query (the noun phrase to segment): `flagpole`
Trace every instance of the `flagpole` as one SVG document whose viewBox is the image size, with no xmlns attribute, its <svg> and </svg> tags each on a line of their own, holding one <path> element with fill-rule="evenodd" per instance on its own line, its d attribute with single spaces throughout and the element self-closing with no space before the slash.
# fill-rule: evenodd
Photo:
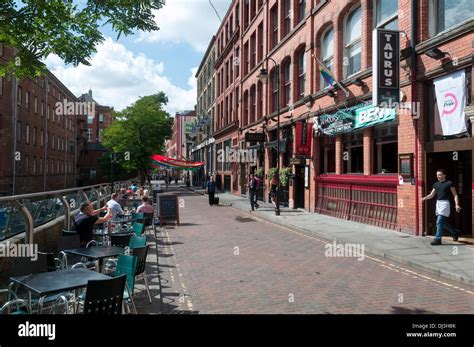
<svg viewBox="0 0 474 347">
<path fill-rule="evenodd" d="M 321 62 L 319 60 L 313 53 L 312 56 L 317 62 L 325 71 L 327 73 L 331 76 L 339 87 L 345 92 L 347 98 L 350 94 L 348 90 L 340 84 L 340 83 L 335 77 L 331 71 Z"/>
</svg>

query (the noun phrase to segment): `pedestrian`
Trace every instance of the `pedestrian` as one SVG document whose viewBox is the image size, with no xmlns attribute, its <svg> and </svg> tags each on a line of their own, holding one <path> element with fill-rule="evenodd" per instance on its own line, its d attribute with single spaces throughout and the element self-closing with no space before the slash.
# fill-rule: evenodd
<svg viewBox="0 0 474 347">
<path fill-rule="evenodd" d="M 441 241 L 444 228 L 452 235 L 454 241 L 457 241 L 459 236 L 460 232 L 447 222 L 449 216 L 451 211 L 450 196 L 454 195 L 455 207 L 456 212 L 460 212 L 461 208 L 459 202 L 459 198 L 452 181 L 446 179 L 446 171 L 443 169 L 439 169 L 436 173 L 438 182 L 434 183 L 432 190 L 430 194 L 422 198 L 422 201 L 428 200 L 436 196 L 437 201 L 436 202 L 436 232 L 435 239 L 430 245 L 442 245 Z"/>
<path fill-rule="evenodd" d="M 276 201 L 277 191 L 279 180 L 279 178 L 277 174 L 274 174 L 272 178 L 270 183 L 271 185 L 270 193 L 271 199 L 272 204 L 276 207 Z"/>
<path fill-rule="evenodd" d="M 251 211 L 254 211 L 255 201 L 256 194 L 257 188 L 257 181 L 254 176 L 254 174 L 250 174 L 249 177 L 248 184 L 247 184 L 249 191 L 249 197 L 250 201 Z"/>
<path fill-rule="evenodd" d="M 214 203 L 216 187 L 215 183 L 214 178 L 213 176 L 210 176 L 206 186 L 206 193 L 208 194 L 209 198 L 209 204 L 211 207 Z"/>
<path fill-rule="evenodd" d="M 259 209 L 258 198 L 258 192 L 260 188 L 261 187 L 263 182 L 261 178 L 257 176 L 255 176 L 256 184 L 257 182 L 256 186 L 255 203 L 255 208 Z"/>
</svg>

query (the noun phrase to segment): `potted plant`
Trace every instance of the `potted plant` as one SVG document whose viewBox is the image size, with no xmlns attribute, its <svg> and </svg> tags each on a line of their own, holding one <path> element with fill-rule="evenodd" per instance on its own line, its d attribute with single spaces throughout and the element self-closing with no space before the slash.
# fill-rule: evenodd
<svg viewBox="0 0 474 347">
<path fill-rule="evenodd" d="M 259 168 L 255 171 L 255 176 L 261 178 L 263 177 L 264 173 L 264 169 L 261 167 Z"/>
<path fill-rule="evenodd" d="M 272 180 L 273 176 L 275 176 L 277 172 L 277 168 L 270 168 L 268 174 L 268 179 L 271 180 Z"/>
<path fill-rule="evenodd" d="M 279 173 L 279 177 L 281 185 L 285 187 L 287 186 L 290 178 L 292 174 L 291 168 L 287 167 L 283 168 L 282 168 Z"/>
</svg>

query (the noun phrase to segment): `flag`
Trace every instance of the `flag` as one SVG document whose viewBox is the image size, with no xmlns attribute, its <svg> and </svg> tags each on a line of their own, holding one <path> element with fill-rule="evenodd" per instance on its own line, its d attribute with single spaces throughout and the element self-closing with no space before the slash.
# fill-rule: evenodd
<svg viewBox="0 0 474 347">
<path fill-rule="evenodd" d="M 313 55 L 314 60 L 315 59 L 319 66 L 319 70 L 327 85 L 329 85 L 330 89 L 334 88 L 334 84 L 336 84 L 345 92 L 346 96 L 350 96 L 348 90 L 341 85 L 330 70 L 321 62 L 317 59 L 315 55 Z"/>
</svg>

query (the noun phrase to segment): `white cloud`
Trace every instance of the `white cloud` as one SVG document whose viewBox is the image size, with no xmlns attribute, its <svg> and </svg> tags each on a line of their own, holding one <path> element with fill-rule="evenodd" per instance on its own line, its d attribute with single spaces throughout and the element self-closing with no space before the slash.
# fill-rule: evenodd
<svg viewBox="0 0 474 347">
<path fill-rule="evenodd" d="M 176 111 L 186 109 L 193 109 L 196 102 L 196 81 L 194 77 L 198 67 L 189 69 L 188 89 L 184 89 L 175 85 L 164 75 L 165 67 L 162 62 L 156 62 L 142 54 L 134 54 L 123 45 L 108 38 L 97 48 L 97 52 L 90 61 L 91 66 L 80 65 L 76 67 L 66 66 L 59 57 L 51 55 L 44 61 L 53 74 L 57 77 L 77 96 L 86 93 L 89 89 L 93 89 L 93 96 L 96 101 L 103 105 L 113 106 L 116 110 L 120 110 L 136 101 L 139 97 L 154 94 L 160 91 L 165 92 L 169 100 L 166 110 L 173 115 Z"/>
<path fill-rule="evenodd" d="M 208 0 L 168 0 L 163 8 L 155 12 L 155 18 L 160 30 L 153 32 L 140 32 L 137 40 L 148 42 L 159 42 L 175 44 L 180 43 L 186 43 L 190 45 L 197 51 L 202 53 L 206 50 L 211 38 L 216 32 L 220 25 L 220 21 L 215 13 Z M 232 0 L 211 0 L 222 19 L 224 17 Z"/>
</svg>

